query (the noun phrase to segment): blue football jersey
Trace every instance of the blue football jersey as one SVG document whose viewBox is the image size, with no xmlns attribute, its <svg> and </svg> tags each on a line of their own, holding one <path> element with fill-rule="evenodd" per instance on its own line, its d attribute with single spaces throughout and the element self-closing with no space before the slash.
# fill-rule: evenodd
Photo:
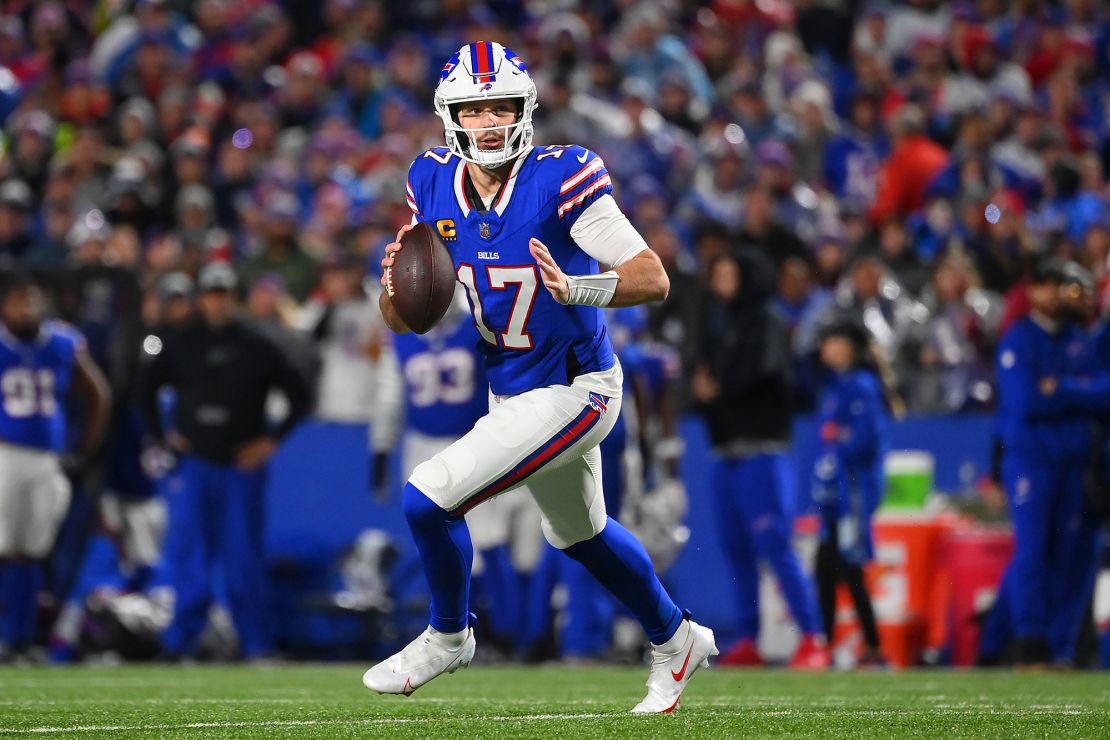
<svg viewBox="0 0 1110 740">
<path fill-rule="evenodd" d="M 22 341 L 0 326 L 0 442 L 57 452 L 64 451 L 66 437 L 65 404 L 72 379 L 77 352 L 85 345 L 82 335 L 73 328 L 59 322 L 45 322 L 37 339 L 29 342 Z"/>
<path fill-rule="evenodd" d="M 460 437 L 471 430 L 478 419 L 488 412 L 489 386 L 477 346 L 480 340 L 474 327 L 463 314 L 452 323 L 450 317 L 425 335 L 405 334 L 394 337 L 394 347 L 404 380 L 406 428 L 431 437 Z"/>
<path fill-rule="evenodd" d="M 567 385 L 578 375 L 610 369 L 614 361 L 602 309 L 585 306 L 562 306 L 553 299 L 541 281 L 539 269 L 529 251 L 529 239 L 535 237 L 545 244 L 560 267 L 568 275 L 598 273 L 598 263 L 574 242 L 569 231 L 579 216 L 596 200 L 613 191 L 605 165 L 595 153 L 578 146 L 530 147 L 517 158 L 509 178 L 487 213 L 474 206 L 465 162 L 443 147 L 431 149 L 417 158 L 409 169 L 408 202 L 417 219 L 434 227 L 452 254 L 457 278 L 466 289 L 492 390 L 497 395 L 513 395 L 549 385 Z"/>
</svg>

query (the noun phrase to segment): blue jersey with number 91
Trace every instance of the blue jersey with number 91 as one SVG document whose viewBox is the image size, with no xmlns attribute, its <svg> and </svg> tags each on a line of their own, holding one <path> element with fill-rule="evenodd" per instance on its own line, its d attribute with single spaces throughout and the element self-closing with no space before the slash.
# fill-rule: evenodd
<svg viewBox="0 0 1110 740">
<path fill-rule="evenodd" d="M 64 403 L 70 387 L 77 353 L 84 345 L 84 339 L 77 330 L 59 322 L 45 322 L 36 340 L 25 343 L 0 326 L 0 437 L 0 442 L 21 446 L 59 452 L 64 451 L 66 435 Z"/>
<path fill-rule="evenodd" d="M 565 274 L 596 274 L 599 264 L 575 243 L 569 231 L 587 207 L 613 190 L 604 163 L 595 153 L 578 146 L 531 147 L 516 159 L 510 176 L 486 210 L 471 183 L 465 162 L 443 147 L 431 149 L 415 159 L 409 170 L 407 201 L 418 220 L 434 228 L 452 254 L 458 280 L 466 289 L 493 393 L 510 396 L 541 387 L 570 384 L 577 375 L 610 369 L 615 362 L 601 309 L 585 306 L 564 306 L 555 301 L 543 285 L 539 269 L 529 251 L 529 240 L 534 237 L 544 243 Z"/>
<path fill-rule="evenodd" d="M 489 387 L 481 357 L 475 347 L 479 338 L 473 326 L 465 314 L 448 317 L 426 335 L 406 334 L 395 337 L 394 347 L 404 380 L 406 428 L 431 437 L 460 437 L 471 430 L 478 419 L 487 414 Z"/>
</svg>

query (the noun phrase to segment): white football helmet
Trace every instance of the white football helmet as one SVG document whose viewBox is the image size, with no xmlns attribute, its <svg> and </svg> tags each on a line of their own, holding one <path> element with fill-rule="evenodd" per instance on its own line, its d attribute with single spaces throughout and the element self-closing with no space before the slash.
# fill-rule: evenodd
<svg viewBox="0 0 1110 740">
<path fill-rule="evenodd" d="M 434 97 L 435 108 L 444 125 L 447 145 L 452 152 L 467 161 L 489 168 L 497 167 L 513 159 L 530 145 L 534 134 L 532 119 L 537 103 L 537 91 L 524 63 L 515 53 L 495 42 L 476 42 L 464 46 L 444 65 Z M 488 99 L 502 99 L 507 98 L 520 99 L 520 114 L 513 124 L 491 128 L 465 129 L 458 124 L 455 108 L 458 104 Z M 503 148 L 494 150 L 482 150 L 476 145 L 475 135 L 495 129 L 504 130 L 505 144 Z"/>
</svg>

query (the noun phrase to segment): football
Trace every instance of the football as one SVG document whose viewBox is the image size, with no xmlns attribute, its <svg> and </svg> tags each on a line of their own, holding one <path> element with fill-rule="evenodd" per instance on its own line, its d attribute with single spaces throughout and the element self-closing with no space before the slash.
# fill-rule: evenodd
<svg viewBox="0 0 1110 740">
<path fill-rule="evenodd" d="M 395 310 L 408 328 L 418 334 L 424 334 L 442 319 L 452 301 L 455 288 L 455 276 L 452 258 L 442 241 L 429 225 L 420 223 L 401 237 L 402 249 L 395 254 L 393 267 L 387 269 L 387 288 Z"/>
</svg>

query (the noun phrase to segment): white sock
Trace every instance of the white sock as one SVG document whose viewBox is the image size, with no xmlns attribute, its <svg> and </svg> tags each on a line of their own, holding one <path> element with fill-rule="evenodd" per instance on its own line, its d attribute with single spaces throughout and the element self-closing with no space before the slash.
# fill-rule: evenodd
<svg viewBox="0 0 1110 740">
<path fill-rule="evenodd" d="M 465 629 L 461 631 L 453 633 L 447 633 L 438 631 L 433 628 L 428 627 L 434 639 L 449 648 L 454 649 L 460 647 L 466 639 L 469 630 Z"/>
<path fill-rule="evenodd" d="M 656 649 L 665 653 L 677 652 L 689 637 L 691 628 L 689 619 L 683 619 L 675 633 L 669 640 L 661 645 L 655 645 Z"/>
</svg>

